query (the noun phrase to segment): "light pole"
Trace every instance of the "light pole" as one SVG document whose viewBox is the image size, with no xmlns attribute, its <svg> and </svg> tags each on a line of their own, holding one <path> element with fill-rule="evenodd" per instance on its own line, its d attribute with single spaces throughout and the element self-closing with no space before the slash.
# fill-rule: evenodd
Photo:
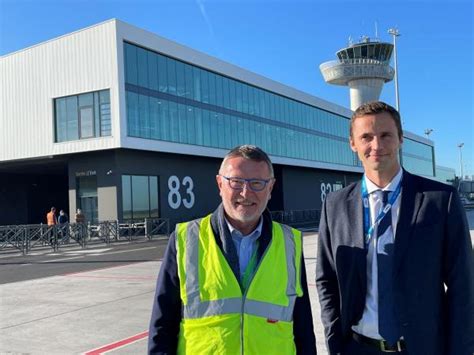
<svg viewBox="0 0 474 355">
<path fill-rule="evenodd" d="M 425 129 L 424 133 L 427 137 L 429 140 L 429 136 L 434 130 L 430 128 L 426 128 L 428 129 Z"/>
<path fill-rule="evenodd" d="M 464 143 L 460 143 L 456 146 L 458 146 L 460 154 L 460 175 L 461 173 L 460 177 L 462 181 L 464 174 L 463 175 L 463 170 L 462 153 L 462 149 L 464 145 Z"/>
<path fill-rule="evenodd" d="M 398 29 L 394 28 L 390 28 L 388 31 L 389 34 L 392 35 L 393 39 L 394 51 L 394 56 L 395 76 L 395 88 L 396 104 L 396 108 L 399 113 L 400 111 L 399 99 L 398 80 L 398 73 L 397 54 L 396 37 L 400 36 Z"/>
</svg>

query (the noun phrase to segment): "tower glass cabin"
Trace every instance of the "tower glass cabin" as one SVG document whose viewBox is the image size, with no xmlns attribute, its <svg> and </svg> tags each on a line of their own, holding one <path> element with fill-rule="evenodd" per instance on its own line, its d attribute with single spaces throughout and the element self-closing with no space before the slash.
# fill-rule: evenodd
<svg viewBox="0 0 474 355">
<path fill-rule="evenodd" d="M 351 109 L 354 110 L 365 102 L 378 100 L 384 83 L 392 80 L 394 76 L 394 69 L 389 65 L 393 50 L 393 44 L 375 41 L 372 41 L 365 36 L 361 42 L 354 44 L 340 50 L 336 54 L 338 59 L 321 64 L 320 69 L 324 79 L 327 83 L 344 86 L 349 86 L 350 90 Z"/>
</svg>

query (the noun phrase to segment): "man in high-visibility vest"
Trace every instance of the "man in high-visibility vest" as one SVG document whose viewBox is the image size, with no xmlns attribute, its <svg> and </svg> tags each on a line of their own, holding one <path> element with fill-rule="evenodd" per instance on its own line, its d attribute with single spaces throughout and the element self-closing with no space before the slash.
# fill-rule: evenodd
<svg viewBox="0 0 474 355">
<path fill-rule="evenodd" d="M 233 149 L 225 156 L 216 179 L 223 203 L 211 215 L 190 222 L 178 224 L 170 239 L 159 274 L 149 333 L 149 354 L 317 354 L 302 249 L 302 237 L 299 231 L 272 221 L 270 214 L 266 208 L 275 181 L 272 164 L 266 153 L 256 146 L 244 145 Z"/>
</svg>

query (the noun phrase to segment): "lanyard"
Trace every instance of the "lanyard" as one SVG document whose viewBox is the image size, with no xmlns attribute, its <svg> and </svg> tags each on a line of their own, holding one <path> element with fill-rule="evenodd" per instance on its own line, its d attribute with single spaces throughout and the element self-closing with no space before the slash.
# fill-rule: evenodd
<svg viewBox="0 0 474 355">
<path fill-rule="evenodd" d="M 249 284 L 251 276 L 253 273 L 255 269 L 257 262 L 257 257 L 258 243 L 256 243 L 255 247 L 254 245 L 254 250 L 242 276 L 242 278 L 241 283 L 244 290 L 246 290 Z"/>
<path fill-rule="evenodd" d="M 373 234 L 376 226 L 391 209 L 394 203 L 398 197 L 400 193 L 401 189 L 401 180 L 392 194 L 388 202 L 385 206 L 379 213 L 379 214 L 372 225 L 370 225 L 369 195 L 366 184 L 365 175 L 362 180 L 362 195 L 364 211 L 364 228 L 365 244 L 368 245 Z"/>
</svg>

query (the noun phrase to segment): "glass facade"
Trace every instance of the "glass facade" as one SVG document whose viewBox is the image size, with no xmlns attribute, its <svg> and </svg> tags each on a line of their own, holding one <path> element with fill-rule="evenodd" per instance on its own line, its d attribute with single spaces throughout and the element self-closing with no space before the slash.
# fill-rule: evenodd
<svg viewBox="0 0 474 355">
<path fill-rule="evenodd" d="M 413 173 L 426 176 L 435 176 L 434 161 L 434 154 L 433 147 L 413 140 L 408 138 L 404 137 L 402 149 L 402 164 L 404 168 Z"/>
<path fill-rule="evenodd" d="M 137 219 L 142 219 L 152 217 L 159 217 L 158 199 L 158 176 L 122 175 L 122 202 L 123 218 L 124 220 Z"/>
<path fill-rule="evenodd" d="M 60 142 L 111 135 L 111 125 L 110 98 L 109 89 L 100 91 L 59 98 L 54 99 L 55 115 L 55 141 Z"/>
<path fill-rule="evenodd" d="M 342 62 L 350 61 L 356 59 L 372 59 L 382 61 L 382 62 L 389 61 L 391 57 L 393 49 L 393 45 L 388 43 L 383 43 L 367 42 L 365 43 L 358 43 L 350 46 L 341 50 L 336 53 L 337 56 L 340 60 Z"/>
<path fill-rule="evenodd" d="M 455 173 L 455 169 L 447 167 L 440 166 L 436 166 L 436 179 L 439 181 L 446 183 L 451 184 L 454 182 L 456 174 Z"/>
<path fill-rule="evenodd" d="M 97 176 L 86 176 L 84 177 L 76 177 L 76 206 L 81 209 L 85 217 L 86 222 L 97 223 L 98 221 L 98 204 L 97 181 Z"/>
<path fill-rule="evenodd" d="M 350 149 L 348 143 L 349 119 L 227 77 L 125 42 L 124 45 L 127 116 L 127 127 L 129 136 L 210 147 L 229 149 L 240 144 L 255 144 L 271 155 L 353 166 L 361 166 L 357 158 Z"/>
</svg>

